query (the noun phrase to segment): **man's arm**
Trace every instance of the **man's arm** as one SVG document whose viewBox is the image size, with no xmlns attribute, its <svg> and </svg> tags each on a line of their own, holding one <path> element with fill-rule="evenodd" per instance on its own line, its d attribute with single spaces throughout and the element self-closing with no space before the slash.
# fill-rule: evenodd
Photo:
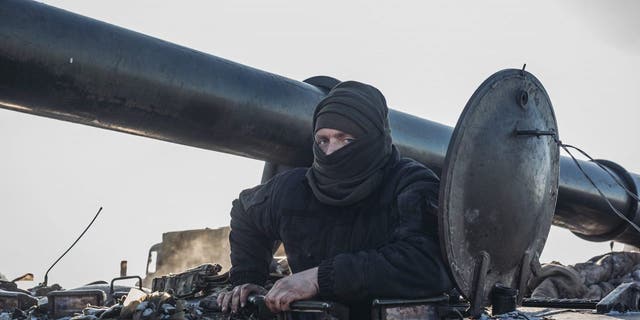
<svg viewBox="0 0 640 320">
<path fill-rule="evenodd" d="M 312 269 L 289 276 L 276 282 L 272 290 L 267 293 L 262 286 L 267 279 L 269 263 L 272 259 L 272 251 L 274 240 L 277 239 L 276 228 L 277 223 L 270 210 L 271 206 L 271 186 L 267 185 L 260 189 L 254 189 L 243 192 L 238 200 L 234 201 L 232 213 L 230 240 L 232 266 L 230 279 L 235 288 L 229 293 L 218 297 L 224 313 L 230 305 L 233 312 L 237 311 L 239 306 L 243 306 L 249 294 L 253 293 L 266 294 L 265 299 L 266 304 L 273 313 L 288 310 L 291 302 L 297 300 L 313 298 L 318 292 L 316 271 Z"/>
<path fill-rule="evenodd" d="M 318 269 L 318 280 L 320 297 L 347 301 L 378 297 L 418 298 L 430 296 L 444 292 L 451 288 L 451 282 L 441 257 L 437 233 L 437 198 L 439 183 L 437 179 L 428 169 L 422 168 L 422 170 L 413 170 L 410 184 L 402 189 L 397 196 L 398 223 L 393 232 L 389 242 L 379 248 L 352 253 L 340 254 L 330 259 L 322 261 Z"/>
<path fill-rule="evenodd" d="M 264 285 L 268 276 L 269 265 L 272 259 L 272 250 L 276 237 L 270 210 L 271 196 L 271 186 L 267 184 L 258 186 L 252 189 L 244 190 L 240 195 L 239 199 L 234 200 L 231 212 L 231 230 L 229 239 L 231 251 L 230 255 L 232 267 L 230 271 L 230 281 L 234 286 L 250 283 Z"/>
<path fill-rule="evenodd" d="M 229 239 L 230 243 L 232 267 L 230 271 L 230 281 L 234 287 L 231 291 L 220 293 L 217 300 L 223 312 L 231 311 L 237 312 L 240 307 L 245 305 L 248 295 L 252 293 L 267 294 L 266 290 L 262 287 L 266 281 L 268 276 L 269 264 L 272 259 L 272 250 L 276 237 L 274 230 L 275 223 L 270 210 L 271 184 L 257 186 L 253 189 L 245 190 L 240 194 L 239 199 L 235 200 L 231 211 L 231 230 Z"/>
</svg>

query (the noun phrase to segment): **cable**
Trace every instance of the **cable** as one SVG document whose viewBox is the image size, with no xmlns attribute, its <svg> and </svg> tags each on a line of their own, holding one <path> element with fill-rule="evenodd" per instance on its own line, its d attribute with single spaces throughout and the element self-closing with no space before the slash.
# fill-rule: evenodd
<svg viewBox="0 0 640 320">
<path fill-rule="evenodd" d="M 573 148 L 582 154 L 597 165 L 607 173 L 620 187 L 624 189 L 626 193 L 634 199 L 640 202 L 640 198 L 633 192 L 626 188 L 620 180 L 619 177 L 615 176 L 611 171 L 604 166 L 602 164 L 595 160 L 585 152 L 579 148 L 572 145 L 564 144 L 565 147 Z"/>
<path fill-rule="evenodd" d="M 49 268 L 46 272 L 44 278 L 44 280 L 41 286 L 46 287 L 48 283 L 48 274 L 51 269 L 69 252 L 82 237 L 91 226 L 97 218 L 103 208 L 101 206 L 98 211 L 94 217 L 89 224 L 80 235 L 73 243 Z"/>
<path fill-rule="evenodd" d="M 555 142 L 567 152 L 570 156 L 578 168 L 581 172 L 604 199 L 607 203 L 610 208 L 621 218 L 634 228 L 636 231 L 640 232 L 640 228 L 614 207 L 608 199 L 582 167 L 577 160 L 573 155 L 567 148 L 572 148 L 578 151 L 597 165 L 609 175 L 625 192 L 627 194 L 640 203 L 640 200 L 636 194 L 625 187 L 619 179 L 619 178 L 612 174 L 610 170 L 605 167 L 600 163 L 596 161 L 589 155 L 585 152 L 579 148 L 568 144 L 564 144 L 554 136 Z"/>
<path fill-rule="evenodd" d="M 591 178 L 585 171 L 567 147 L 567 145 L 563 144 L 557 140 L 555 141 L 559 142 L 559 146 L 563 148 L 570 156 L 578 168 L 591 184 L 604 199 L 608 205 L 616 215 L 625 221 L 630 225 L 637 231 L 640 233 L 640 228 L 636 224 L 631 221 L 623 214 L 615 208 L 609 200 Z"/>
</svg>

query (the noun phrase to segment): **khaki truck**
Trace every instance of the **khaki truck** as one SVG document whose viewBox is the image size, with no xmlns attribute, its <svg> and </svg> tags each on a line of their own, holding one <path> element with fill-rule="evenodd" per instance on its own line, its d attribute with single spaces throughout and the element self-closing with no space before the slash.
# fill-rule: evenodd
<svg viewBox="0 0 640 320">
<path fill-rule="evenodd" d="M 203 264 L 219 264 L 222 268 L 221 272 L 226 272 L 231 268 L 229 239 L 230 227 L 227 226 L 213 229 L 208 228 L 167 232 L 162 234 L 162 242 L 152 245 L 149 250 L 145 275 L 142 284 L 144 288 L 151 288 L 153 279 L 167 275 L 180 273 Z M 282 245 L 278 244 L 274 251 L 274 261 L 271 272 L 277 274 L 289 274 L 286 258 L 286 254 Z"/>
<path fill-rule="evenodd" d="M 150 288 L 153 278 L 160 277 L 172 273 L 177 273 L 207 263 L 222 265 L 223 271 L 228 271 L 231 265 L 229 255 L 230 251 L 229 242 L 229 235 L 230 229 L 228 226 L 214 229 L 207 228 L 201 229 L 167 232 L 162 234 L 162 242 L 153 245 L 149 250 L 146 271 L 146 275 L 143 280 L 143 287 Z"/>
</svg>

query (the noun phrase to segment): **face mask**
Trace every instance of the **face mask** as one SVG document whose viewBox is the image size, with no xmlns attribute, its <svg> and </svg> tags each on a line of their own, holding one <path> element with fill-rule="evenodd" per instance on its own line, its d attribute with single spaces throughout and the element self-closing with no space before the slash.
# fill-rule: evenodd
<svg viewBox="0 0 640 320">
<path fill-rule="evenodd" d="M 313 145 L 314 162 L 306 175 L 309 185 L 317 199 L 323 203 L 336 206 L 344 206 L 353 204 L 365 198 L 378 188 L 384 177 L 384 169 L 388 162 L 393 150 L 387 116 L 388 111 L 384 97 L 378 90 L 371 86 L 353 81 L 338 83 L 318 105 L 314 113 L 314 129 L 316 126 L 318 117 L 325 113 L 333 113 L 350 120 L 365 132 L 353 142 L 343 147 L 329 155 L 325 155 L 317 144 Z M 331 126 L 331 122 L 322 126 Z"/>
</svg>

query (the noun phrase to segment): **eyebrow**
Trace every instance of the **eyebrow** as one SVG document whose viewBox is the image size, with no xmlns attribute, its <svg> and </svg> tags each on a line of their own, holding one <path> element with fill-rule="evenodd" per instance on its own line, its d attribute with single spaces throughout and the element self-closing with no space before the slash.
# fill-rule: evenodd
<svg viewBox="0 0 640 320">
<path fill-rule="evenodd" d="M 334 135 L 321 134 L 315 133 L 314 136 L 315 139 L 322 138 L 328 138 L 332 137 L 332 136 L 337 138 L 342 139 L 346 137 L 350 137 L 354 139 L 356 139 L 356 137 L 350 134 L 345 132 L 341 132 Z"/>
<path fill-rule="evenodd" d="M 353 135 L 343 132 L 336 135 L 337 138 L 343 138 L 347 137 L 347 136 L 355 139 L 355 137 Z"/>
</svg>

